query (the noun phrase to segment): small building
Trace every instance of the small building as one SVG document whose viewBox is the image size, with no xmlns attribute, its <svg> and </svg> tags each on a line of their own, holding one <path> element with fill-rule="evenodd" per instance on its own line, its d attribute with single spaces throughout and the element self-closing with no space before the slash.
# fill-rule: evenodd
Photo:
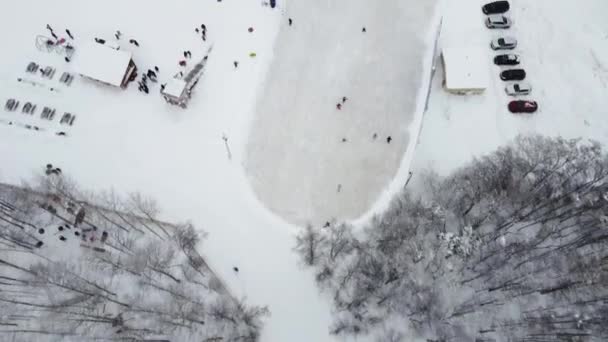
<svg viewBox="0 0 608 342">
<path fill-rule="evenodd" d="M 442 61 L 444 73 L 444 79 L 443 84 L 445 89 L 449 92 L 460 95 L 475 94 L 483 93 L 489 84 L 489 66 L 487 49 L 475 47 L 455 47 L 451 48 L 444 48 L 442 52 Z"/>
<path fill-rule="evenodd" d="M 197 84 L 204 72 L 204 68 L 207 62 L 209 53 L 213 50 L 211 46 L 206 55 L 188 71 L 186 73 L 182 78 L 183 72 L 177 75 L 167 83 L 161 93 L 163 97 L 168 103 L 179 106 L 183 108 L 186 108 L 192 94 L 193 89 Z"/>
<path fill-rule="evenodd" d="M 122 88 L 126 88 L 129 82 L 133 80 L 136 76 L 137 68 L 132 59 L 132 53 L 105 45 L 94 42 L 88 42 L 78 48 L 73 59 L 74 69 L 77 73 L 86 78 L 109 85 Z"/>
<path fill-rule="evenodd" d="M 186 89 L 187 83 L 182 79 L 176 78 L 172 78 L 166 85 L 162 93 L 163 96 L 167 102 L 176 105 L 186 108 L 189 97 L 186 93 Z"/>
</svg>

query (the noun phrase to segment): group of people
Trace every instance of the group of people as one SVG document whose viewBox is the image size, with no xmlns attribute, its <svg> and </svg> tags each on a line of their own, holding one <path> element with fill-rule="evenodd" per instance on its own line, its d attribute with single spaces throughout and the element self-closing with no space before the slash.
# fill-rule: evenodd
<svg viewBox="0 0 608 342">
<path fill-rule="evenodd" d="M 203 41 L 206 41 L 206 37 L 207 29 L 205 24 L 201 24 L 200 30 L 197 26 L 195 29 L 195 32 L 201 34 L 201 37 Z"/>
<path fill-rule="evenodd" d="M 155 83 L 157 82 L 157 72 L 159 72 L 159 70 L 158 66 L 154 66 L 154 70 L 150 69 L 147 70 L 147 73 L 143 74 L 142 75 L 142 79 L 138 83 L 138 89 L 140 92 L 144 92 L 145 94 L 149 94 L 149 88 L 147 82 L 149 80 Z"/>
<path fill-rule="evenodd" d="M 347 102 L 348 98 L 345 96 L 343 96 L 341 100 L 341 102 L 339 102 L 336 104 L 336 108 L 337 110 L 341 110 L 344 104 Z M 386 140 L 387 144 L 390 144 L 392 140 L 393 140 L 391 136 L 387 136 Z M 372 139 L 375 140 L 378 138 L 378 134 L 373 132 Z M 345 142 L 349 141 L 345 138 L 342 138 L 341 142 Z"/>
</svg>

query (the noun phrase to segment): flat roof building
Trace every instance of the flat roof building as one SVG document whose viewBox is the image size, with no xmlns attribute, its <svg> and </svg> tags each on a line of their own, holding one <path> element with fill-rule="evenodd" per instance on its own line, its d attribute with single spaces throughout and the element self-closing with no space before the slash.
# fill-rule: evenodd
<svg viewBox="0 0 608 342">
<path fill-rule="evenodd" d="M 74 69 L 80 75 L 98 82 L 118 87 L 125 88 L 138 70 L 132 59 L 132 53 L 127 51 L 117 49 L 101 44 L 94 42 L 88 42 L 78 47 L 73 59 Z"/>
<path fill-rule="evenodd" d="M 449 92 L 462 95 L 467 94 L 476 94 L 484 92 L 489 84 L 489 63 L 488 61 L 490 57 L 486 49 L 475 47 L 454 47 L 452 48 L 444 48 L 442 52 L 442 58 L 444 74 L 444 88 Z"/>
</svg>

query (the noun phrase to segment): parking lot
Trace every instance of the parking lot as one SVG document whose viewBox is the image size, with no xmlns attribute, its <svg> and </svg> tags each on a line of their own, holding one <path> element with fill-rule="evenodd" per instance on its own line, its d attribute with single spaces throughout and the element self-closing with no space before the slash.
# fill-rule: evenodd
<svg viewBox="0 0 608 342">
<path fill-rule="evenodd" d="M 590 0 L 585 2 L 585 6 L 571 2 L 564 2 L 557 6 L 551 0 L 525 1 L 512 1 L 509 15 L 514 23 L 507 34 L 518 38 L 518 47 L 513 51 L 521 56 L 521 65 L 526 71 L 526 77 L 533 87 L 531 95 L 522 98 L 533 98 L 540 104 L 537 113 L 521 115 L 510 113 L 507 108 L 508 102 L 513 99 L 505 93 L 505 83 L 499 78 L 500 68 L 490 63 L 491 84 L 482 95 L 466 97 L 448 94 L 441 88 L 442 77 L 435 77 L 419 145 L 416 151 L 415 168 L 419 170 L 431 167 L 443 174 L 469 161 L 472 156 L 478 156 L 491 151 L 522 133 L 538 133 L 552 136 L 561 135 L 567 138 L 581 137 L 608 143 L 608 122 L 605 118 L 605 109 L 608 104 L 608 22 L 601 18 L 608 9 L 608 3 L 602 0 Z M 444 18 L 440 45 L 459 44 L 487 46 L 487 59 L 491 61 L 496 53 L 489 48 L 490 41 L 504 34 L 506 30 L 488 30 L 484 24 L 485 15 L 480 11 L 484 1 L 472 0 L 458 3 L 443 1 Z M 438 63 L 438 76 L 442 65 Z"/>
</svg>

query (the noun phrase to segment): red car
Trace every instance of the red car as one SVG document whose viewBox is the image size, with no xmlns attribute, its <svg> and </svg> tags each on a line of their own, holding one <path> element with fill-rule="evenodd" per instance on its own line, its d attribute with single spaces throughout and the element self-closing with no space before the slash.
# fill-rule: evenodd
<svg viewBox="0 0 608 342">
<path fill-rule="evenodd" d="M 533 113 L 537 111 L 538 107 L 538 105 L 536 101 L 523 100 L 517 100 L 509 102 L 508 107 L 509 111 L 512 113 Z"/>
</svg>

